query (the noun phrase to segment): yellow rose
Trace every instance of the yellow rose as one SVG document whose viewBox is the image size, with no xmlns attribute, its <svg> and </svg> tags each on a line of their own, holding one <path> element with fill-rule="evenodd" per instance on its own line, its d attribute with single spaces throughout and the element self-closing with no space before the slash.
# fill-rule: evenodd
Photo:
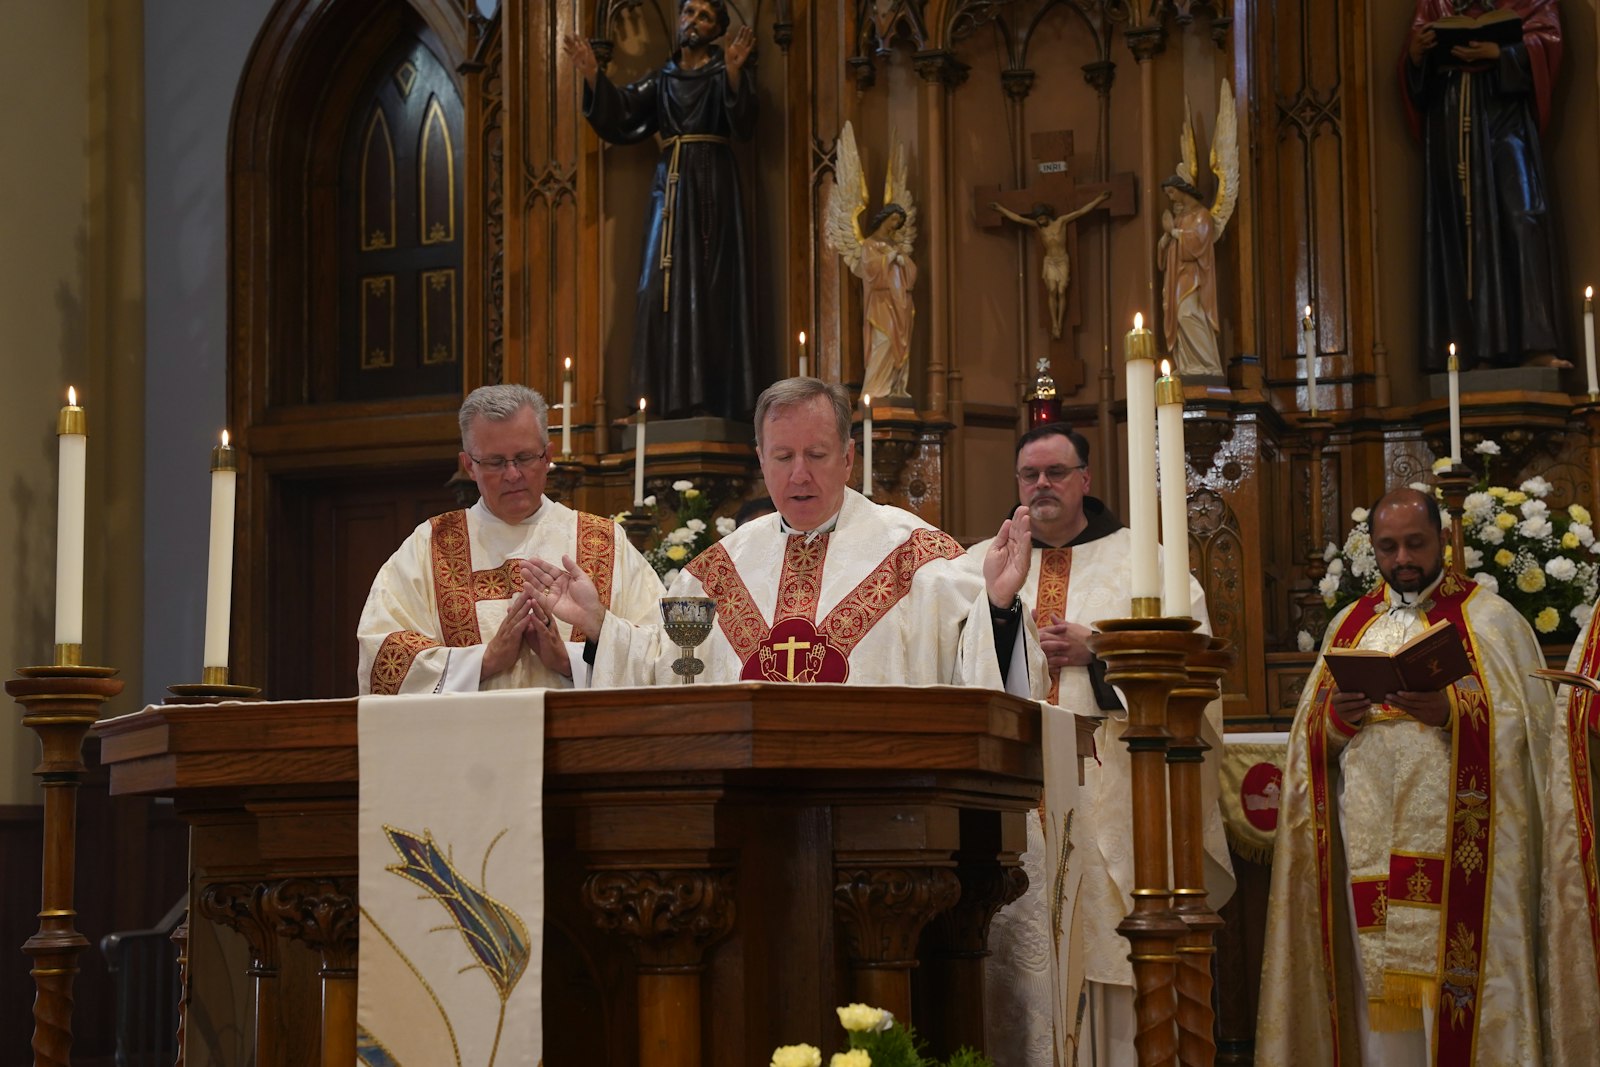
<svg viewBox="0 0 1600 1067">
<path fill-rule="evenodd" d="M 1508 506 L 1519 506 L 1528 499 L 1528 495 L 1519 490 L 1508 492 L 1504 498 L 1504 503 Z"/>
<path fill-rule="evenodd" d="M 1487 492 L 1490 496 L 1502 499 L 1506 498 L 1509 492 L 1505 487 L 1497 486 L 1488 488 Z"/>
<path fill-rule="evenodd" d="M 1443 559 L 1446 564 L 1452 563 L 1453 558 L 1453 545 L 1447 543 L 1444 547 Z"/>
<path fill-rule="evenodd" d="M 1535 628 L 1541 633 L 1551 633 L 1557 628 L 1560 622 L 1560 614 L 1554 607 L 1548 606 L 1539 612 L 1534 621 Z"/>
<path fill-rule="evenodd" d="M 688 556 L 688 550 L 684 545 L 678 544 L 668 545 L 664 552 L 667 558 L 675 562 L 681 562 Z"/>
<path fill-rule="evenodd" d="M 1494 561 L 1498 566 L 1505 567 L 1510 565 L 1515 560 L 1515 555 L 1509 550 L 1503 548 L 1495 552 Z"/>
<path fill-rule="evenodd" d="M 1502 529 L 1509 529 L 1516 525 L 1517 521 L 1515 517 L 1507 512 L 1501 512 L 1495 519 L 1496 525 Z"/>
<path fill-rule="evenodd" d="M 1580 543 L 1576 535 L 1570 532 L 1563 534 L 1560 544 L 1562 548 L 1570 550 L 1578 548 Z"/>
<path fill-rule="evenodd" d="M 694 499 L 700 496 L 701 492 L 697 489 L 691 488 L 683 491 L 682 495 L 685 500 Z"/>
<path fill-rule="evenodd" d="M 846 1031 L 859 1032 L 873 1032 L 886 1030 L 893 1020 L 892 1015 L 884 1010 L 861 1003 L 854 1003 L 836 1009 L 841 1024 Z"/>
<path fill-rule="evenodd" d="M 802 1044 L 782 1047 L 775 1050 L 772 1056 L 770 1067 L 821 1067 L 821 1051 L 813 1046 Z"/>
<path fill-rule="evenodd" d="M 871 1067 L 871 1058 L 867 1051 L 862 1048 L 843 1053 L 837 1053 L 832 1056 L 830 1062 L 830 1067 Z"/>
<path fill-rule="evenodd" d="M 1534 593 L 1543 589 L 1546 584 L 1545 576 L 1543 570 L 1536 566 L 1532 566 L 1517 574 L 1517 585 L 1520 590 L 1526 593 Z"/>
<path fill-rule="evenodd" d="M 1577 504 L 1573 504 L 1568 507 L 1568 513 L 1572 520 L 1579 523 L 1587 525 L 1591 522 L 1591 514 L 1581 505 Z"/>
</svg>

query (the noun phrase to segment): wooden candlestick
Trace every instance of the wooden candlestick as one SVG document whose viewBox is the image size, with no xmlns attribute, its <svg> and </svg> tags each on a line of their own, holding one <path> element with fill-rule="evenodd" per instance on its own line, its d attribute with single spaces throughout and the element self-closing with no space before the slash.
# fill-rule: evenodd
<svg viewBox="0 0 1600 1067">
<path fill-rule="evenodd" d="M 1590 481 L 1590 499 L 1594 499 L 1594 494 L 1600 491 L 1600 403 L 1592 396 L 1589 402 L 1575 406 L 1572 412 L 1583 421 L 1588 436 L 1588 466 Z"/>
<path fill-rule="evenodd" d="M 125 683 L 113 678 L 116 668 L 85 666 L 43 666 L 18 669 L 21 678 L 6 681 L 6 692 L 24 708 L 22 724 L 38 733 L 43 758 L 33 772 L 42 782 L 44 811 L 40 929 L 22 946 L 32 960 L 36 991 L 32 1045 L 36 1067 L 69 1067 L 71 1061 L 73 990 L 79 955 L 89 944 L 74 927 L 74 899 L 77 791 L 86 770 L 81 753 L 85 735 L 99 717 L 102 703 L 121 692 Z"/>
<path fill-rule="evenodd" d="M 1188 930 L 1178 939 L 1177 1006 L 1180 1063 L 1187 1067 L 1213 1067 L 1216 1056 L 1212 1002 L 1214 935 L 1226 924 L 1208 904 L 1204 873 L 1204 808 L 1202 782 L 1205 753 L 1211 749 L 1200 733 L 1206 707 L 1220 695 L 1220 679 L 1237 657 L 1226 639 L 1212 637 L 1207 647 L 1189 656 L 1186 680 L 1174 689 L 1169 701 L 1170 740 L 1167 758 L 1172 810 L 1171 831 L 1175 912 Z"/>
<path fill-rule="evenodd" d="M 1462 518 L 1465 498 L 1475 483 L 1476 477 L 1470 469 L 1458 463 L 1437 474 L 1435 480 L 1442 492 L 1444 505 L 1450 516 L 1450 526 L 1449 535 L 1452 548 L 1452 569 L 1461 576 L 1466 576 L 1464 556 L 1464 532 Z"/>
<path fill-rule="evenodd" d="M 1098 621 L 1088 643 L 1092 652 L 1107 665 L 1106 681 L 1121 688 L 1128 701 L 1128 725 L 1122 736 L 1130 749 L 1134 864 L 1133 909 L 1117 928 L 1130 942 L 1135 985 L 1136 1049 L 1140 1067 L 1166 1067 L 1177 1064 L 1177 946 L 1189 929 L 1171 908 L 1172 892 L 1168 874 L 1168 812 L 1165 755 L 1170 736 L 1167 726 L 1167 703 L 1173 689 L 1187 681 L 1187 657 L 1207 647 L 1209 637 L 1195 632 L 1198 622 L 1188 618 L 1136 618 Z"/>
</svg>

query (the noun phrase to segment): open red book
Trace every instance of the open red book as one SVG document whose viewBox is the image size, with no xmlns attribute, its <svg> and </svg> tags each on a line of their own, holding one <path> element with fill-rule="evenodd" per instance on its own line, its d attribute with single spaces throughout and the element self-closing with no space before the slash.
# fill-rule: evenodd
<svg viewBox="0 0 1600 1067">
<path fill-rule="evenodd" d="M 1325 662 L 1340 690 L 1349 693 L 1362 693 L 1374 702 L 1381 702 L 1388 694 L 1407 691 L 1416 692 L 1439 691 L 1472 671 L 1459 632 L 1449 620 L 1443 620 L 1432 625 L 1406 642 L 1391 654 L 1375 650 L 1347 648 L 1327 650 Z"/>
</svg>

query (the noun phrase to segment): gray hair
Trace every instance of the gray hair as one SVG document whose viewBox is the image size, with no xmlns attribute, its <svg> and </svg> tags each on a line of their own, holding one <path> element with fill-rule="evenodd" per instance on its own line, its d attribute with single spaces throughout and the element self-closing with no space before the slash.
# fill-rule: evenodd
<svg viewBox="0 0 1600 1067">
<path fill-rule="evenodd" d="M 513 417 L 524 408 L 531 409 L 536 417 L 542 437 L 548 442 L 548 404 L 539 393 L 522 384 L 498 384 L 482 386 L 472 391 L 463 402 L 459 410 L 459 421 L 463 450 L 467 450 L 469 432 L 475 419 L 481 418 L 489 422 L 501 422 Z"/>
<path fill-rule="evenodd" d="M 811 377 L 792 377 L 775 382 L 760 394 L 754 412 L 756 447 L 760 449 L 762 426 L 774 409 L 781 410 L 808 403 L 819 397 L 826 397 L 833 408 L 841 445 L 847 445 L 851 438 L 853 406 L 848 392 L 842 384 L 827 382 Z"/>
</svg>

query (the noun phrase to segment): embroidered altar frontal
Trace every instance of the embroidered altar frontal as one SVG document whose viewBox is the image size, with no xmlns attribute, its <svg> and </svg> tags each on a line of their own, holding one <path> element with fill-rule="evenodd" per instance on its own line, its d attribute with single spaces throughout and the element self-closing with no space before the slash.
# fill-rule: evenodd
<svg viewBox="0 0 1600 1067">
<path fill-rule="evenodd" d="M 359 832 L 361 911 L 358 1007 L 358 1058 L 368 1067 L 539 1062 L 542 1056 L 541 982 L 544 873 L 542 815 L 544 715 L 542 690 L 369 698 L 361 700 L 358 719 L 360 773 Z"/>
</svg>

